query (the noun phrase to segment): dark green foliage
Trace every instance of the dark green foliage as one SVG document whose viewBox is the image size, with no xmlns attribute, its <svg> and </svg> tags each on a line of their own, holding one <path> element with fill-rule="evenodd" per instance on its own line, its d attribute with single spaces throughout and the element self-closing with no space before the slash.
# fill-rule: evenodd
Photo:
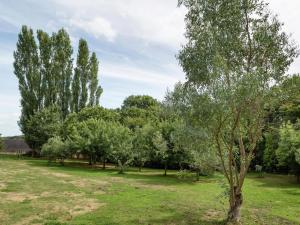
<svg viewBox="0 0 300 225">
<path fill-rule="evenodd" d="M 90 58 L 89 67 L 89 106 L 95 106 L 99 105 L 99 100 L 100 96 L 103 91 L 101 87 L 101 86 L 98 85 L 98 69 L 99 63 L 96 56 L 95 52 L 93 52 Z"/>
<path fill-rule="evenodd" d="M 27 133 L 26 123 L 29 118 L 37 111 L 39 111 L 42 106 L 42 98 L 43 98 L 41 73 L 40 75 L 39 70 L 39 61 L 37 45 L 36 45 L 32 29 L 26 26 L 22 26 L 21 32 L 19 33 L 16 52 L 15 50 L 14 55 L 14 72 L 18 79 L 19 83 L 19 89 L 21 97 L 21 103 L 22 109 L 19 124 L 22 132 L 25 134 Z"/>
<path fill-rule="evenodd" d="M 57 100 L 56 104 L 60 107 L 63 120 L 69 114 L 71 93 L 70 87 L 73 67 L 72 60 L 73 62 L 72 56 L 73 50 L 71 44 L 70 38 L 67 32 L 63 28 L 56 33 L 54 33 L 52 38 L 53 44 L 53 59 L 52 63 L 53 65 L 52 74 L 52 78 L 54 81 L 56 90 L 53 95 L 57 95 Z"/>
<path fill-rule="evenodd" d="M 51 106 L 53 107 L 46 108 L 36 113 L 32 116 L 30 118 L 26 123 L 26 128 L 25 139 L 28 144 L 32 147 L 33 151 L 40 151 L 43 144 L 47 142 L 49 138 L 54 137 L 59 135 L 61 130 L 61 121 L 60 112 L 58 108 L 59 107 Z"/>
<path fill-rule="evenodd" d="M 282 125 L 279 130 L 280 138 L 278 145 L 278 147 L 276 150 L 276 155 L 278 162 L 278 166 L 281 167 L 285 167 L 289 169 L 289 171 L 297 176 L 298 182 L 300 182 L 300 162 L 298 158 L 299 156 L 300 150 L 300 141 L 299 122 L 294 125 L 293 125 L 289 122 L 287 123 Z"/>
<path fill-rule="evenodd" d="M 99 105 L 99 99 L 102 92 L 102 88 L 98 84 L 98 71 L 99 63 L 96 56 L 97 55 L 93 52 L 90 58 L 89 53 L 89 49 L 86 40 L 80 39 L 79 43 L 78 52 L 75 71 L 74 74 L 74 78 L 72 84 L 72 103 L 71 108 L 72 112 L 78 112 L 87 106 L 95 106 Z"/>
<path fill-rule="evenodd" d="M 87 42 L 83 39 L 80 39 L 79 42 L 78 52 L 76 66 L 75 71 L 79 74 L 80 82 L 79 97 L 79 103 L 78 109 L 79 111 L 85 107 L 87 103 L 88 97 L 88 91 L 87 87 L 89 78 L 89 51 Z M 73 91 L 75 91 L 74 88 Z"/>
</svg>

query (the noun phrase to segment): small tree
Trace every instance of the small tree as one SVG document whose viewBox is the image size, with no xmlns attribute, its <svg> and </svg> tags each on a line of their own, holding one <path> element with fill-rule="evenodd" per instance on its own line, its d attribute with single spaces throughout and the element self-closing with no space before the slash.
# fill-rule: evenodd
<svg viewBox="0 0 300 225">
<path fill-rule="evenodd" d="M 110 145 L 111 150 L 111 154 L 110 154 L 113 161 L 117 163 L 119 168 L 119 173 L 122 174 L 126 168 L 133 160 L 134 154 L 133 155 L 132 142 L 132 135 L 131 131 L 127 128 L 121 125 L 117 124 L 115 124 L 115 125 L 111 127 L 110 133 L 111 147 Z"/>
<path fill-rule="evenodd" d="M 168 151 L 168 144 L 166 140 L 163 137 L 161 133 L 161 132 L 158 131 L 154 134 L 153 139 L 153 143 L 155 147 L 156 158 L 160 160 L 164 165 L 164 174 L 166 177 L 167 173 L 168 161 L 169 156 Z"/>
<path fill-rule="evenodd" d="M 150 154 L 154 147 L 152 138 L 154 134 L 156 129 L 151 125 L 150 124 L 146 124 L 145 126 L 141 128 L 137 128 L 134 133 L 133 144 L 134 161 L 139 168 L 139 172 L 144 165 L 150 158 Z"/>
<path fill-rule="evenodd" d="M 64 164 L 64 160 L 70 156 L 71 154 L 68 143 L 63 141 L 60 137 L 56 136 L 57 137 L 50 138 L 47 143 L 46 143 L 42 146 L 41 155 L 47 157 L 48 159 L 48 163 L 52 162 L 50 161 L 55 161 L 58 159 L 63 166 Z"/>
</svg>

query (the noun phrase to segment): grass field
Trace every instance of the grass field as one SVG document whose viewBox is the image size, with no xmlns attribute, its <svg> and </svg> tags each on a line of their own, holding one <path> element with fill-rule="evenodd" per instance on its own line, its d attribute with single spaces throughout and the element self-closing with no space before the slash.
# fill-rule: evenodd
<svg viewBox="0 0 300 225">
<path fill-rule="evenodd" d="M 199 182 L 195 182 L 192 175 L 184 180 L 178 178 L 175 171 L 170 172 L 168 176 L 164 178 L 162 170 L 145 169 L 140 173 L 134 167 L 123 175 L 119 175 L 114 168 L 103 170 L 99 168 L 91 168 L 83 163 L 68 162 L 64 167 L 57 164 L 48 167 L 46 161 L 40 160 L 25 159 L 19 160 L 13 157 L 0 155 L 0 225 L 43 224 L 51 225 L 68 224 L 95 224 L 112 225 L 143 224 L 147 225 L 158 224 L 176 225 L 195 224 L 224 224 L 223 220 L 226 216 L 227 201 L 224 197 L 223 180 L 221 174 L 213 177 L 203 177 Z M 243 224 L 264 224 L 269 225 L 300 224 L 300 185 L 296 184 L 293 177 L 277 175 L 267 175 L 263 178 L 259 178 L 254 174 L 250 174 L 247 179 L 244 190 L 245 194 L 244 206 L 242 212 Z"/>
</svg>

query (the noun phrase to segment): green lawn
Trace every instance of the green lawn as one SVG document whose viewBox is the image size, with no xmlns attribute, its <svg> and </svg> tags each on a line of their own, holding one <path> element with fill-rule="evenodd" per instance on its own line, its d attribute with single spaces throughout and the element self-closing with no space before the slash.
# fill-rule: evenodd
<svg viewBox="0 0 300 225">
<path fill-rule="evenodd" d="M 65 167 L 58 165 L 47 166 L 47 161 L 26 159 L 18 160 L 16 158 L 0 155 L 0 225 L 37 224 L 57 225 L 62 224 L 101 224 L 110 225 L 143 224 L 147 225 L 158 224 L 176 225 L 195 224 L 224 224 L 223 220 L 226 216 L 227 201 L 224 197 L 224 184 L 221 174 L 213 177 L 203 177 L 199 182 L 195 182 L 192 175 L 184 180 L 178 178 L 175 171 L 170 172 L 168 176 L 164 178 L 162 170 L 144 169 L 142 173 L 133 168 L 123 175 L 119 175 L 114 168 L 103 170 L 99 168 L 91 168 L 83 163 L 68 162 Z M 269 225 L 300 224 L 300 186 L 295 183 L 295 177 L 275 175 L 267 175 L 263 178 L 258 178 L 254 173 L 247 178 L 244 189 L 245 195 L 244 206 L 242 212 L 243 224 L 264 224 Z"/>
</svg>

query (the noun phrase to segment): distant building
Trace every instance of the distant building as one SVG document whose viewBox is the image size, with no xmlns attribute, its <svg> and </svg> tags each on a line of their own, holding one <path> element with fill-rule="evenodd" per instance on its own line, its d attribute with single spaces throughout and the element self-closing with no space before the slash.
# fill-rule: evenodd
<svg viewBox="0 0 300 225">
<path fill-rule="evenodd" d="M 27 144 L 23 138 L 19 137 L 9 137 L 5 138 L 2 139 L 4 139 L 3 142 L 4 146 L 3 151 L 4 153 L 19 154 L 25 154 L 31 152 L 31 149 Z"/>
</svg>

